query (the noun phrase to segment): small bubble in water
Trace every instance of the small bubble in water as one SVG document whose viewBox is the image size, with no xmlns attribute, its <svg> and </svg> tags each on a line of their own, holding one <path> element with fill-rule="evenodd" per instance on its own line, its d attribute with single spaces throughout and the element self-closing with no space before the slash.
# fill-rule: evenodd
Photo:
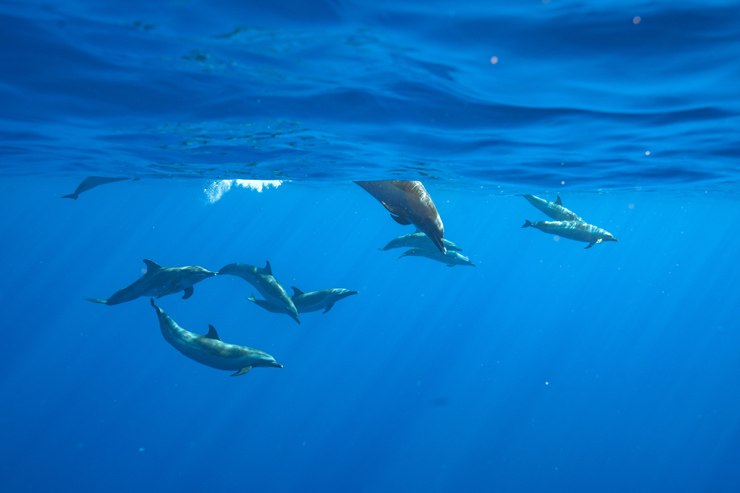
<svg viewBox="0 0 740 493">
<path fill-rule="evenodd" d="M 637 25 L 638 24 L 641 22 L 641 18 L 639 16 L 635 16 L 632 20 L 633 24 Z"/>
<path fill-rule="evenodd" d="M 493 64 L 497 64 L 498 62 L 499 61 L 497 56 L 492 56 L 490 59 L 490 63 Z"/>
<path fill-rule="evenodd" d="M 142 447 L 138 449 L 139 452 L 143 452 L 146 450 L 144 449 L 146 448 Z"/>
</svg>

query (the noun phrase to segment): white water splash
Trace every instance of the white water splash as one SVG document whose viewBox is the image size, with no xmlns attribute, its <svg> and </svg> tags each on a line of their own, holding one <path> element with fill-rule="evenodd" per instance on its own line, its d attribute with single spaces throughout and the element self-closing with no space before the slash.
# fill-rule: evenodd
<svg viewBox="0 0 740 493">
<path fill-rule="evenodd" d="M 208 198 L 209 203 L 213 204 L 222 198 L 224 194 L 230 190 L 235 186 L 255 190 L 260 193 L 265 189 L 270 187 L 277 188 L 284 182 L 280 180 L 219 180 L 213 182 L 204 190 Z"/>
</svg>

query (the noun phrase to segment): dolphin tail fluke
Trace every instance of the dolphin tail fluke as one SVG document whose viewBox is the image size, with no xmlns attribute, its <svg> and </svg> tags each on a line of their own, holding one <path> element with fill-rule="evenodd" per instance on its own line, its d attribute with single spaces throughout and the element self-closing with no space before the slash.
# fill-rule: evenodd
<svg viewBox="0 0 740 493">
<path fill-rule="evenodd" d="M 69 198 L 75 200 L 78 198 L 78 194 L 77 193 L 73 193 L 73 194 L 66 195 L 61 197 L 62 198 Z"/>
<path fill-rule="evenodd" d="M 532 224 L 529 220 L 525 220 L 525 224 L 522 226 L 520 227 L 522 228 L 526 228 L 532 226 Z"/>
<path fill-rule="evenodd" d="M 107 300 L 99 299 L 84 298 L 85 300 L 96 303 L 103 304 L 108 304 Z"/>
</svg>

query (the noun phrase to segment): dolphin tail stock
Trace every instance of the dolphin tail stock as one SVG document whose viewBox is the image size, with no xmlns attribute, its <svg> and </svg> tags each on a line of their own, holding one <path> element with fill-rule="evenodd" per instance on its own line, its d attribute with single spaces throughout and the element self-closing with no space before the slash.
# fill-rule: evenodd
<svg viewBox="0 0 740 493">
<path fill-rule="evenodd" d="M 74 194 L 65 195 L 60 198 L 69 198 L 74 200 L 78 200 L 77 199 L 79 195 L 76 193 L 72 193 Z"/>
<path fill-rule="evenodd" d="M 96 299 L 88 298 L 84 297 L 85 300 L 96 303 L 103 304 L 108 304 L 107 300 L 100 299 Z"/>
<path fill-rule="evenodd" d="M 520 227 L 522 228 L 526 228 L 532 226 L 532 224 L 529 220 L 525 220 L 525 224 L 522 226 Z"/>
</svg>

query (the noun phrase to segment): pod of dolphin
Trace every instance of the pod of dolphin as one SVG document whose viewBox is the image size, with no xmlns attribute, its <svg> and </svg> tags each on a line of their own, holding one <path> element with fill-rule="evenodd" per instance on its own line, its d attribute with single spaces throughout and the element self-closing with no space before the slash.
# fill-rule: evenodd
<svg viewBox="0 0 740 493">
<path fill-rule="evenodd" d="M 359 292 L 338 288 L 306 293 L 293 286 L 294 295 L 290 296 L 274 277 L 269 260 L 263 268 L 241 263 L 228 264 L 215 273 L 199 266 L 165 267 L 145 258 L 146 273 L 130 285 L 117 291 L 107 299 L 84 298 L 94 303 L 114 305 L 134 300 L 140 297 L 150 297 L 151 304 L 156 312 L 162 335 L 166 341 L 185 356 L 204 365 L 223 370 L 234 371 L 233 376 L 243 375 L 255 367 L 282 367 L 272 356 L 260 350 L 223 342 L 212 325 L 205 336 L 185 330 L 156 305 L 154 299 L 181 292 L 183 300 L 193 296 L 194 285 L 210 277 L 228 275 L 239 277 L 251 284 L 265 299 L 256 299 L 253 293 L 247 300 L 270 312 L 287 315 L 300 324 L 298 314 L 321 310 L 326 313 L 339 301 Z M 424 257 L 450 266 L 461 265 L 475 266 L 456 244 L 444 238 L 444 227 L 436 207 L 420 181 L 355 181 L 387 209 L 394 221 L 402 225 L 414 225 L 417 231 L 394 238 L 381 250 L 385 251 L 398 248 L 408 248 L 399 258 L 411 256 Z M 587 223 L 577 215 L 563 206 L 559 196 L 554 203 L 532 195 L 522 195 L 526 200 L 555 221 L 526 221 L 522 228 L 533 227 L 541 231 L 565 238 L 588 243 L 587 249 L 596 244 L 617 239 L 607 231 Z M 80 193 L 100 185 L 126 179 L 122 178 L 87 177 L 74 193 L 63 197 L 76 199 Z"/>
</svg>

